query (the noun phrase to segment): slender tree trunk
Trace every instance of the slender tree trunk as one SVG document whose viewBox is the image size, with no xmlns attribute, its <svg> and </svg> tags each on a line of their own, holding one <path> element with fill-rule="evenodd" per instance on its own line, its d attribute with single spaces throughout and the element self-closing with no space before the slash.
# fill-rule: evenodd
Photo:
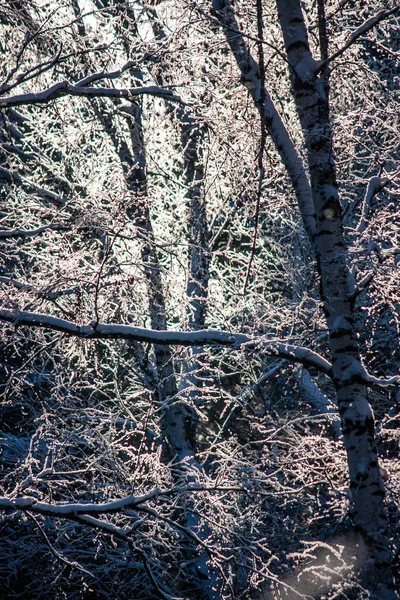
<svg viewBox="0 0 400 600">
<path fill-rule="evenodd" d="M 141 253 L 147 284 L 151 328 L 157 330 L 167 330 L 165 299 L 162 286 L 161 269 L 155 249 L 155 242 L 147 200 L 146 164 L 141 119 L 141 106 L 133 104 L 128 113 L 131 117 L 130 129 L 133 155 L 121 140 L 116 144 L 126 176 L 128 188 L 132 195 L 130 206 L 127 210 L 127 214 L 135 223 L 141 233 Z M 166 444 L 167 452 L 166 459 L 170 461 L 174 477 L 179 484 L 195 483 L 198 479 L 197 474 L 202 470 L 196 456 L 196 415 L 189 403 L 180 397 L 181 393 L 178 389 L 172 350 L 170 346 L 154 344 L 154 353 L 158 378 L 158 398 L 163 407 L 161 422 L 161 427 Z M 221 584 L 216 570 L 210 567 L 208 554 L 204 548 L 197 549 L 190 543 L 187 549 L 188 558 L 193 564 L 192 572 L 193 583 L 198 589 L 197 597 L 202 600 L 219 600 Z M 209 529 L 193 508 L 190 495 L 181 499 L 185 507 L 184 525 L 205 543 L 210 533 Z M 111 123 L 107 129 L 112 132 Z"/>
<path fill-rule="evenodd" d="M 208 285 L 210 256 L 208 226 L 204 193 L 204 175 L 203 144 L 206 130 L 187 107 L 167 105 L 167 110 L 172 120 L 178 124 L 180 133 L 184 164 L 184 172 L 187 188 L 186 196 L 187 204 L 189 254 L 188 259 L 188 275 L 186 292 L 188 328 L 193 331 L 204 328 L 207 310 Z M 196 483 L 203 469 L 197 458 L 197 428 L 198 418 L 195 407 L 202 403 L 203 380 L 202 376 L 203 368 L 201 361 L 202 348 L 195 347 L 186 350 L 180 373 L 179 400 L 175 401 L 165 416 L 166 427 L 175 440 L 173 449 L 180 473 L 185 483 Z M 193 571 L 202 581 L 203 597 L 212 600 L 216 600 L 221 597 L 222 582 L 218 572 L 211 564 L 204 548 L 193 555 L 192 551 Z M 208 525 L 193 508 L 189 496 L 186 503 L 186 525 L 202 540 L 206 542 L 211 533 Z M 155 38 L 161 40 L 167 38 L 155 10 L 147 8 Z M 158 68 L 155 77 L 158 85 L 167 85 L 172 82 Z"/>
<path fill-rule="evenodd" d="M 212 0 L 212 7 L 213 12 L 223 28 L 228 42 L 241 74 L 241 81 L 248 90 L 260 114 L 265 128 L 272 140 L 288 173 L 294 189 L 306 231 L 311 238 L 315 233 L 315 216 L 310 185 L 303 162 L 275 105 L 262 80 L 259 66 L 251 54 L 242 35 L 230 0 Z"/>
<path fill-rule="evenodd" d="M 374 438 L 374 417 L 367 398 L 367 386 L 354 324 L 354 307 L 352 278 L 348 266 L 348 258 L 344 238 L 341 210 L 332 149 L 332 140 L 329 111 L 329 74 L 326 69 L 315 76 L 316 63 L 310 51 L 306 28 L 299 0 L 277 0 L 279 18 L 291 71 L 293 93 L 306 143 L 313 201 L 316 215 L 317 232 L 312 241 L 320 278 L 320 292 L 328 327 L 333 376 L 348 461 L 352 505 L 351 510 L 355 526 L 360 535 L 361 582 L 375 599 L 397 598 L 391 568 L 391 555 L 387 533 L 388 523 L 384 502 L 384 486 L 379 468 Z"/>
<path fill-rule="evenodd" d="M 140 103 L 135 103 L 123 109 L 129 120 L 132 151 L 115 126 L 114 116 L 108 115 L 105 102 L 101 110 L 97 113 L 120 158 L 131 199 L 126 213 L 139 230 L 141 239 L 141 254 L 147 286 L 151 327 L 156 330 L 167 330 L 165 298 L 162 285 L 161 268 L 155 248 L 155 243 L 147 197 L 146 159 L 142 123 L 142 113 Z M 194 118 L 183 110 L 178 113 L 180 124 L 188 193 L 189 225 L 189 271 L 187 288 L 189 325 L 192 330 L 201 329 L 204 325 L 206 309 L 209 259 L 207 226 L 204 199 L 202 194 L 203 174 L 200 128 Z M 154 352 L 158 382 L 158 398 L 162 406 L 161 428 L 166 445 L 166 458 L 171 464 L 174 477 L 179 484 L 196 483 L 202 468 L 196 456 L 196 431 L 198 418 L 192 404 L 194 399 L 178 388 L 172 350 L 169 346 L 154 344 Z M 222 583 L 217 570 L 210 565 L 209 554 L 203 546 L 198 548 L 184 540 L 182 545 L 187 547 L 188 562 L 192 564 L 192 585 L 197 588 L 196 598 L 203 600 L 219 600 Z M 193 507 L 192 499 L 189 494 L 182 501 L 184 512 L 183 524 L 201 540 L 206 543 L 211 532 L 208 526 Z M 184 389 L 191 389 L 197 397 L 199 364 L 193 352 L 185 363 L 183 371 Z M 126 29 L 125 48 L 129 54 L 129 34 L 136 31 L 135 14 L 124 0 L 118 0 L 117 4 L 124 9 L 125 16 L 121 25 Z"/>
<path fill-rule="evenodd" d="M 384 487 L 379 468 L 374 439 L 374 419 L 367 397 L 367 388 L 354 323 L 354 303 L 352 295 L 352 282 L 345 245 L 338 190 L 332 153 L 332 140 L 329 115 L 329 74 L 327 70 L 315 75 L 317 64 L 310 52 L 304 20 L 299 0 L 277 0 L 279 18 L 289 62 L 294 96 L 306 144 L 310 179 L 287 131 L 266 89 L 262 89 L 263 83 L 259 66 L 252 57 L 241 34 L 229 0 L 213 0 L 214 13 L 225 30 L 227 39 L 241 72 L 242 79 L 260 112 L 266 127 L 286 167 L 294 187 L 303 221 L 315 254 L 320 280 L 320 291 L 329 332 L 333 376 L 348 461 L 352 499 L 351 512 L 360 541 L 361 582 L 376 600 L 397 599 L 392 572 L 392 559 L 387 531 L 388 523 L 384 502 Z M 323 3 L 319 1 L 321 48 L 323 54 L 327 53 L 327 41 L 324 26 Z"/>
</svg>

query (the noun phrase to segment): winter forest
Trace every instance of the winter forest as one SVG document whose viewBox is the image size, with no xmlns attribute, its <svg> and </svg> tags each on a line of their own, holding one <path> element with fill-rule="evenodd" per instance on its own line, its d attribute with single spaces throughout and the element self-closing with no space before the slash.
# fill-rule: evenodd
<svg viewBox="0 0 400 600">
<path fill-rule="evenodd" d="M 400 598 L 400 286 L 400 5 L 398 0 L 1 0 L 0 5 L 0 598 L 30 600 L 394 600 Z"/>
</svg>

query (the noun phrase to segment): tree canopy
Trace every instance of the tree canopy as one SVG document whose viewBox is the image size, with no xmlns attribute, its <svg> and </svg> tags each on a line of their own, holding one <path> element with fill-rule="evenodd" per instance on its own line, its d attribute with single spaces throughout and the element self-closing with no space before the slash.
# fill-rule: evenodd
<svg viewBox="0 0 400 600">
<path fill-rule="evenodd" d="M 107 0 L 27 1 L 9 0 L 1 4 L 0 129 L 0 333 L 0 464 L 1 598 L 240 600 L 399 598 L 398 554 L 400 363 L 399 223 L 400 8 L 397 0 L 276 0 L 195 2 Z"/>
</svg>

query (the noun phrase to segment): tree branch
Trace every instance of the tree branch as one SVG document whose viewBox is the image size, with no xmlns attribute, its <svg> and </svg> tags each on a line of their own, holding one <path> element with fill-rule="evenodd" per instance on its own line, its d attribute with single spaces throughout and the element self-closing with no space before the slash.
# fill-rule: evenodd
<svg viewBox="0 0 400 600">
<path fill-rule="evenodd" d="M 368 217 L 371 202 L 373 197 L 387 185 L 390 181 L 390 179 L 386 177 L 375 176 L 370 179 L 364 199 L 363 204 L 362 214 L 356 229 L 357 233 L 362 233 L 366 228 L 366 224 Z"/>
<path fill-rule="evenodd" d="M 64 206 L 67 201 L 68 200 L 51 191 L 46 190 L 27 180 L 22 178 L 18 172 L 9 170 L 2 167 L 0 167 L 0 178 L 11 185 L 19 185 L 25 192 L 35 194 L 45 199 L 58 208 Z"/>
<path fill-rule="evenodd" d="M 316 233 L 315 211 L 313 206 L 311 188 L 303 162 L 283 121 L 275 106 L 273 101 L 266 87 L 262 85 L 260 67 L 251 54 L 240 32 L 235 14 L 230 0 L 213 0 L 213 12 L 224 30 L 227 40 L 241 73 L 241 81 L 248 90 L 258 110 L 268 132 L 286 168 L 294 188 L 304 225 L 310 239 L 314 237 Z"/>
<path fill-rule="evenodd" d="M 164 89 L 157 86 L 145 86 L 137 88 L 106 88 L 102 87 L 94 88 L 74 85 L 65 80 L 57 83 L 47 89 L 37 93 L 30 93 L 6 97 L 0 97 L 0 108 L 30 104 L 30 105 L 45 104 L 57 98 L 65 96 L 102 97 L 117 98 L 125 98 L 130 99 L 133 97 L 146 94 L 166 98 L 174 101 L 181 102 L 180 97 L 173 94 L 171 90 Z"/>
<path fill-rule="evenodd" d="M 253 341 L 248 335 L 215 330 L 205 330 L 189 332 L 154 330 L 120 324 L 93 323 L 81 326 L 67 320 L 42 314 L 15 310 L 0 309 L 0 320 L 11 322 L 18 326 L 39 327 L 62 332 L 71 335 L 88 339 L 129 339 L 135 341 L 165 345 L 171 344 L 189 346 L 218 344 L 236 347 Z"/>
<path fill-rule="evenodd" d="M 124 72 L 134 67 L 138 68 L 137 62 L 132 60 L 131 60 L 126 63 L 119 69 L 113 72 L 103 72 L 95 73 L 84 78 L 78 81 L 75 85 L 81 87 L 85 87 L 93 83 L 102 79 L 116 79 L 120 77 Z"/>
<path fill-rule="evenodd" d="M 138 497 L 131 495 L 122 498 L 108 503 L 87 503 L 53 504 L 38 501 L 36 498 L 26 496 L 17 498 L 13 500 L 5 497 L 0 498 L 0 509 L 7 510 L 11 509 L 16 510 L 28 511 L 44 515 L 58 517 L 66 517 L 82 515 L 90 515 L 114 513 L 129 508 L 134 508 L 155 497 L 159 496 L 161 492 L 160 488 L 155 488 L 152 492 Z"/>
<path fill-rule="evenodd" d="M 374 16 L 368 19 L 360 26 L 351 33 L 344 45 L 328 58 L 320 63 L 319 64 L 316 70 L 316 74 L 320 72 L 328 64 L 340 56 L 363 35 L 369 31 L 383 20 L 399 11 L 400 7 L 400 3 L 389 10 L 382 9 Z"/>
<path fill-rule="evenodd" d="M 289 361 L 302 364 L 307 367 L 313 367 L 331 377 L 331 363 L 316 352 L 308 348 L 279 341 L 272 341 L 262 337 L 258 338 L 252 338 L 247 335 L 220 330 L 175 331 L 163 330 L 155 330 L 120 324 L 92 323 L 80 326 L 70 321 L 52 316 L 24 311 L 3 309 L 0 308 L 0 321 L 10 322 L 17 326 L 37 327 L 60 332 L 85 339 L 127 339 L 140 342 L 163 345 L 194 346 L 205 346 L 222 345 L 236 349 L 240 347 L 247 350 L 263 352 L 269 355 L 279 357 Z M 370 375 L 364 370 L 364 382 L 385 386 L 397 383 L 400 378 L 380 379 Z"/>
<path fill-rule="evenodd" d="M 12 230 L 4 230 L 0 231 L 0 239 L 17 238 L 23 238 L 34 237 L 41 234 L 46 231 L 49 230 L 59 231 L 68 229 L 68 226 L 61 224 L 49 224 L 38 228 L 33 230 L 25 230 L 17 228 Z"/>
<path fill-rule="evenodd" d="M 119 324 L 92 323 L 80 326 L 67 320 L 42 314 L 16 310 L 0 309 L 0 320 L 12 323 L 16 326 L 38 327 L 61 332 L 70 335 L 87 339 L 128 339 L 134 341 L 163 345 L 200 346 L 223 345 L 236 349 L 241 346 L 245 349 L 262 352 L 311 367 L 312 366 L 330 376 L 331 364 L 317 353 L 307 348 L 278 341 L 273 341 L 263 338 L 252 338 L 244 334 L 218 330 L 200 330 L 187 332 L 163 330 L 155 330 Z"/>
</svg>

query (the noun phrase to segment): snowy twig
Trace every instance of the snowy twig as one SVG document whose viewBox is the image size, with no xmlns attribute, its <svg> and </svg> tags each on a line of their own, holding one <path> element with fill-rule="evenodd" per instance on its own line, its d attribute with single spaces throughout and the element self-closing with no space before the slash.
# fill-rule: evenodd
<svg viewBox="0 0 400 600">
<path fill-rule="evenodd" d="M 387 387 L 400 384 L 400 376 L 394 376 L 387 378 L 379 378 L 372 375 L 368 373 L 366 373 L 366 381 L 371 384 L 376 385 L 380 387 Z"/>
<path fill-rule="evenodd" d="M 311 377 L 307 369 L 302 369 L 299 373 L 297 378 L 299 385 L 300 392 L 308 402 L 311 402 L 317 411 L 326 418 L 333 431 L 336 438 L 340 438 L 341 434 L 340 419 L 336 408 L 330 403 L 328 398 Z"/>
<path fill-rule="evenodd" d="M 11 185 L 19 185 L 25 192 L 35 194 L 45 199 L 58 208 L 64 206 L 67 200 L 67 199 L 61 197 L 53 192 L 46 190 L 27 180 L 22 178 L 18 172 L 9 170 L 2 167 L 0 167 L 0 178 Z"/>
<path fill-rule="evenodd" d="M 362 233 L 366 228 L 366 223 L 368 216 L 371 202 L 373 197 L 387 185 L 390 181 L 390 179 L 386 177 L 375 176 L 370 179 L 364 199 L 362 213 L 360 220 L 356 229 L 357 233 Z"/>
<path fill-rule="evenodd" d="M 30 514 L 27 510 L 27 515 L 33 520 L 36 526 L 41 534 L 51 553 L 56 559 L 70 567 L 74 568 L 92 577 L 94 577 L 93 573 L 75 561 L 71 561 L 67 559 L 64 555 L 55 549 L 51 543 L 46 533 L 34 515 Z"/>
<path fill-rule="evenodd" d="M 129 61 L 119 69 L 115 71 L 111 72 L 103 72 L 95 73 L 84 78 L 78 81 L 75 85 L 80 87 L 84 87 L 102 79 L 116 79 L 120 77 L 124 72 L 134 67 L 138 68 L 137 67 L 137 61 Z"/>
<path fill-rule="evenodd" d="M 132 529 L 131 527 L 125 527 L 121 528 L 109 522 L 102 520 L 96 518 L 90 515 L 84 514 L 86 515 L 79 515 L 77 518 L 78 521 L 91 526 L 95 528 L 99 529 L 107 533 L 110 533 L 118 537 L 123 538 L 127 537 L 131 533 Z"/>
<path fill-rule="evenodd" d="M 369 254 L 373 252 L 375 253 L 378 259 L 379 265 L 381 265 L 387 260 L 396 256 L 400 254 L 400 249 L 396 248 L 385 250 L 384 251 L 381 247 L 376 241 L 370 244 L 367 252 Z M 355 298 L 366 289 L 373 280 L 375 276 L 377 271 L 377 267 L 373 266 L 372 270 L 368 273 L 360 280 L 357 283 L 352 294 L 352 297 Z"/>
<path fill-rule="evenodd" d="M 340 56 L 363 35 L 369 31 L 379 23 L 396 12 L 400 10 L 400 4 L 396 4 L 392 9 L 388 10 L 381 9 L 376 15 L 366 20 L 363 24 L 353 31 L 348 38 L 343 46 L 326 59 L 319 64 L 316 73 L 321 72 L 326 65 Z"/>
</svg>

